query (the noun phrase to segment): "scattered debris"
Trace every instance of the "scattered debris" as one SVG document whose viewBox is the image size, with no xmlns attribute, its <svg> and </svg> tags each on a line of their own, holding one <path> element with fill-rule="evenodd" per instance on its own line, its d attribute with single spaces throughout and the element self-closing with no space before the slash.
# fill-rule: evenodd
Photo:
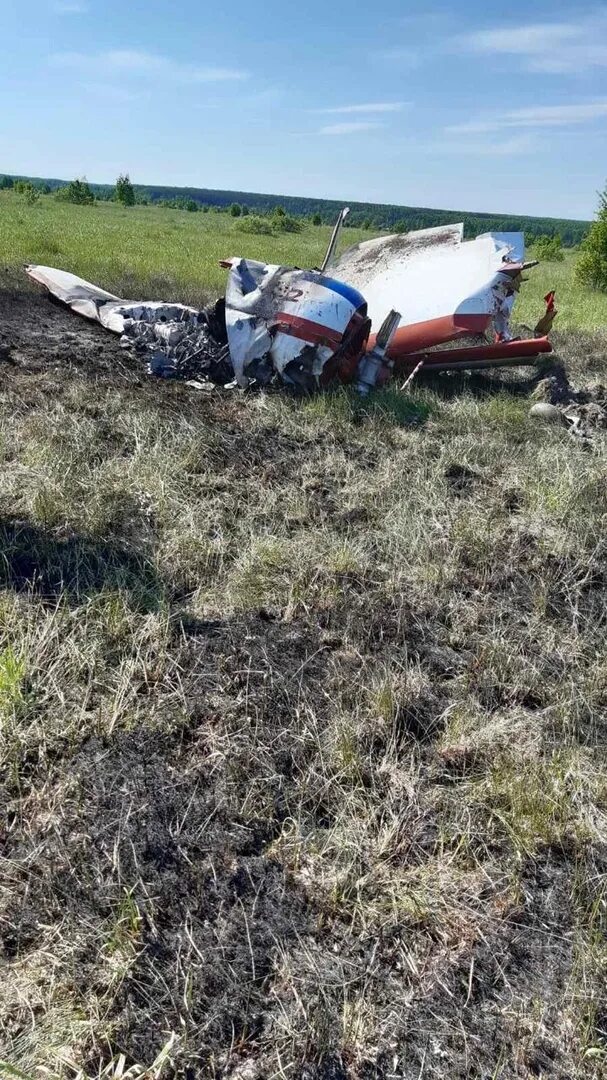
<svg viewBox="0 0 607 1080">
<path fill-rule="evenodd" d="M 546 421 L 562 423 L 564 419 L 564 416 L 560 409 L 554 405 L 547 402 L 538 402 L 531 407 L 529 411 L 529 415 L 534 418 Z"/>
<path fill-rule="evenodd" d="M 426 360 L 422 358 L 413 369 L 404 382 L 400 388 L 401 392 L 405 392 L 411 384 L 420 370 L 421 370 Z"/>
<path fill-rule="evenodd" d="M 534 418 L 549 422 L 561 423 L 567 427 L 571 435 L 588 443 L 599 428 L 607 428 L 607 387 L 599 383 L 581 390 L 577 390 L 571 386 L 563 366 L 555 363 L 535 388 L 534 395 L 536 401 L 530 408 L 529 415 Z"/>
<path fill-rule="evenodd" d="M 121 299 L 86 281 L 64 271 L 41 266 L 29 266 L 26 271 L 32 279 L 44 285 L 51 293 L 78 313 L 121 335 L 121 345 L 132 348 L 147 360 L 150 373 L 160 376 L 202 380 L 222 384 L 233 378 L 225 327 L 224 301 L 218 301 L 213 307 L 200 311 L 184 305 L 159 302 L 134 302 Z"/>
<path fill-rule="evenodd" d="M 233 259 L 221 264 L 230 268 L 226 297 L 225 320 L 230 353 L 235 379 L 242 388 L 255 383 L 266 386 L 277 374 L 282 381 L 309 391 L 326 384 L 338 375 L 340 368 L 354 371 L 364 353 L 370 329 L 364 298 L 356 289 L 316 271 L 306 271 L 242 259 Z"/>
<path fill-rule="evenodd" d="M 400 312 L 391 310 L 385 319 L 377 334 L 373 348 L 367 352 L 359 363 L 356 388 L 363 397 L 382 380 L 382 375 L 393 367 L 393 361 L 387 360 L 387 352 L 400 321 Z"/>
<path fill-rule="evenodd" d="M 537 264 L 524 261 L 524 236 L 519 233 L 490 233 L 469 241 L 463 241 L 463 223 L 377 238 L 354 245 L 332 263 L 333 274 L 361 290 L 365 297 L 372 325 L 378 325 L 389 306 L 402 311 L 401 324 L 392 341 L 390 352 L 400 370 L 411 369 L 423 358 L 427 365 L 454 366 L 480 366 L 475 362 L 506 362 L 551 350 L 544 338 L 514 342 L 509 325 L 514 301 L 523 281 L 523 271 Z M 465 350 L 458 356 L 441 352 L 421 352 L 466 336 L 486 335 L 493 325 L 495 344 Z"/>
<path fill-rule="evenodd" d="M 178 312 L 176 318 L 148 320 L 144 317 L 125 317 L 121 343 L 122 347 L 132 347 L 147 359 L 150 372 L 159 376 L 199 381 L 207 379 L 210 383 L 224 385 L 234 376 L 227 341 L 218 337 L 214 321 L 215 310 L 219 307 L 225 320 L 223 302 L 218 301 L 215 308 L 190 315 L 186 310 Z"/>
<path fill-rule="evenodd" d="M 184 379 L 197 385 L 235 383 L 242 388 L 279 382 L 310 392 L 334 381 L 353 383 L 363 396 L 395 374 L 410 375 L 405 387 L 422 367 L 431 371 L 532 362 L 539 353 L 552 351 L 546 335 L 517 341 L 510 332 L 510 315 L 526 269 L 536 264 L 524 262 L 524 237 L 517 233 L 493 233 L 464 242 L 462 224 L 378 238 L 358 244 L 335 259 L 338 236 L 348 211 L 346 207 L 339 216 L 320 270 L 305 270 L 232 257 L 220 264 L 229 270 L 225 300 L 201 311 L 180 304 L 127 301 L 65 271 L 34 265 L 26 267 L 28 275 L 77 312 L 122 335 L 122 343 L 144 356 L 153 375 Z M 546 296 L 546 311 L 536 329 L 545 335 L 556 314 L 553 291 Z M 439 347 L 470 335 L 481 343 L 456 349 Z"/>
<path fill-rule="evenodd" d="M 546 305 L 546 310 L 544 314 L 540 319 L 536 325 L 534 332 L 536 336 L 547 335 L 552 328 L 557 313 L 555 305 L 555 293 L 553 289 L 543 298 Z"/>
</svg>

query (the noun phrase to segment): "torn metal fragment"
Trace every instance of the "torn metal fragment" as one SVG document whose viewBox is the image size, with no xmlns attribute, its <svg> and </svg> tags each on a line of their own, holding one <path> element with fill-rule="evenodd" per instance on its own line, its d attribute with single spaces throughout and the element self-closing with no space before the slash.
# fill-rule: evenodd
<svg viewBox="0 0 607 1080">
<path fill-rule="evenodd" d="M 393 307 L 401 312 L 401 321 L 389 353 L 395 358 L 436 346 L 465 335 L 485 334 L 492 324 L 497 341 L 507 341 L 511 337 L 509 323 L 524 264 L 524 237 L 518 233 L 485 234 L 469 241 L 463 241 L 463 228 L 461 224 L 373 239 L 354 246 L 334 260 L 331 269 L 334 274 L 352 284 L 364 293 L 373 327 L 378 326 L 388 310 Z"/>
<path fill-rule="evenodd" d="M 386 317 L 376 336 L 375 346 L 361 358 L 358 366 L 356 388 L 361 395 L 365 396 L 378 384 L 386 381 L 390 374 L 393 363 L 387 356 L 387 352 L 400 320 L 400 313 L 392 309 Z"/>
<path fill-rule="evenodd" d="M 186 305 L 154 301 L 135 302 L 122 299 L 70 273 L 49 267 L 31 265 L 25 268 L 29 276 L 78 313 L 121 335 L 121 345 L 135 349 L 148 363 L 149 369 L 153 374 L 163 377 L 187 379 L 197 377 L 221 384 L 233 377 L 226 337 L 223 301 L 200 311 Z"/>
<path fill-rule="evenodd" d="M 340 362 L 356 363 L 364 350 L 370 329 L 364 297 L 353 287 L 315 271 L 301 270 L 242 259 L 233 259 L 228 262 L 230 270 L 226 295 L 226 321 L 228 342 L 236 379 L 241 386 L 267 382 L 276 372 L 284 382 L 310 390 L 324 384 L 336 374 Z"/>
</svg>

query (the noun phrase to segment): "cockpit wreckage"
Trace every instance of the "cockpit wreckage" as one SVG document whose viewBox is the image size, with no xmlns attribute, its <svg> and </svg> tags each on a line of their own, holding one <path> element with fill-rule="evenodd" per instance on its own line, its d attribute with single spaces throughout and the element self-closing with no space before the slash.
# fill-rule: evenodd
<svg viewBox="0 0 607 1080">
<path fill-rule="evenodd" d="M 464 242 L 462 224 L 376 238 L 354 245 L 338 257 L 334 254 L 347 209 L 340 214 L 321 268 L 305 270 L 238 258 L 227 259 L 221 264 L 228 272 L 226 296 L 211 307 L 200 311 L 180 304 L 126 301 L 62 270 L 36 265 L 26 267 L 29 276 L 79 313 L 122 335 L 122 343 L 146 355 L 151 373 L 190 380 L 193 385 L 234 383 L 243 388 L 279 382 L 309 392 L 337 383 L 353 384 L 363 396 L 395 376 L 409 376 L 420 370 L 437 371 L 533 363 L 539 354 L 553 351 L 547 336 L 555 314 L 553 293 L 546 296 L 546 309 L 532 338 L 514 338 L 510 330 L 510 316 L 526 269 L 537 264 L 524 261 L 524 237 L 518 233 L 489 233 Z"/>
</svg>

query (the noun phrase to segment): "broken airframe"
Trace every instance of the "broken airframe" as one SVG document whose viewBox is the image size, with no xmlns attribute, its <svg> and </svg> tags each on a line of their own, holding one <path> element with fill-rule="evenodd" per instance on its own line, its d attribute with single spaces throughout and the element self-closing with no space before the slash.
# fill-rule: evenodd
<svg viewBox="0 0 607 1080">
<path fill-rule="evenodd" d="M 122 343 L 146 354 L 150 370 L 157 375 L 251 386 L 280 381 L 309 391 L 336 382 L 353 383 L 363 395 L 395 374 L 408 374 L 423 367 L 432 371 L 532 362 L 539 354 L 552 351 L 546 333 L 555 315 L 553 293 L 546 298 L 547 308 L 534 338 L 512 338 L 509 318 L 526 269 L 536 263 L 525 263 L 522 233 L 489 233 L 464 242 L 462 224 L 382 237 L 359 243 L 335 257 L 339 232 L 348 211 L 341 211 L 321 268 L 304 270 L 234 257 L 221 263 L 229 272 L 225 300 L 201 311 L 177 303 L 125 301 L 65 271 L 37 265 L 27 266 L 27 273 L 75 311 L 122 335 Z M 474 341 L 464 347 L 451 347 L 460 338 Z"/>
</svg>

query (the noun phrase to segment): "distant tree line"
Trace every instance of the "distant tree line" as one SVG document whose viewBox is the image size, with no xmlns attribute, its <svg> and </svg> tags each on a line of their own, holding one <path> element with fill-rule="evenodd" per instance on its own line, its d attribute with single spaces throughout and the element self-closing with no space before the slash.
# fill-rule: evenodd
<svg viewBox="0 0 607 1080">
<path fill-rule="evenodd" d="M 29 178 L 13 177 L 5 175 L 0 177 L 0 190 L 13 190 L 19 194 L 28 194 L 34 191 L 36 199 L 40 194 L 48 194 L 52 191 L 49 184 L 42 180 L 30 180 Z"/>
<path fill-rule="evenodd" d="M 87 184 L 94 199 L 119 201 L 122 205 L 156 204 L 192 212 L 226 212 L 236 217 L 272 215 L 278 206 L 293 220 L 304 219 L 316 224 L 331 224 L 344 203 L 336 201 L 200 188 L 178 188 L 167 186 L 133 184 L 126 173 L 118 179 L 115 185 Z M 407 231 L 463 221 L 467 237 L 490 231 L 523 231 L 529 245 L 539 238 L 560 236 L 563 245 L 569 247 L 579 245 L 589 229 L 590 222 L 565 219 L 479 213 L 390 205 L 351 202 L 346 227 L 356 227 L 376 231 Z M 25 177 L 0 177 L 0 189 L 20 180 L 28 181 L 37 191 L 46 190 L 52 192 L 71 186 L 62 180 Z"/>
<path fill-rule="evenodd" d="M 113 188 L 89 184 L 85 177 L 66 182 L 60 181 L 45 181 L 4 175 L 0 177 L 0 190 L 13 190 L 18 194 L 29 196 L 32 202 L 41 194 L 53 194 L 60 201 L 83 205 L 92 204 L 98 199 L 111 200 L 118 202 L 125 206 L 134 206 L 138 200 L 136 193 L 128 174 L 120 174 Z"/>
<path fill-rule="evenodd" d="M 127 208 L 140 204 L 152 204 L 192 212 L 227 213 L 236 220 L 235 226 L 239 231 L 261 234 L 276 234 L 280 232 L 299 232 L 307 221 L 315 226 L 332 223 L 342 204 L 334 201 L 188 188 L 176 188 L 133 185 L 126 172 L 118 177 L 114 186 L 91 184 L 84 177 L 66 181 L 5 175 L 0 177 L 0 191 L 12 190 L 31 206 L 43 195 L 52 195 L 60 201 L 83 205 L 112 200 Z M 563 246 L 581 246 L 575 269 L 576 279 L 588 287 L 607 292 L 607 185 L 600 195 L 597 216 L 592 223 L 577 220 L 493 215 L 358 203 L 352 203 L 346 225 L 376 231 L 405 232 L 463 220 L 468 236 L 486 232 L 523 232 L 533 255 L 542 261 L 559 262 L 564 260 Z"/>
</svg>

